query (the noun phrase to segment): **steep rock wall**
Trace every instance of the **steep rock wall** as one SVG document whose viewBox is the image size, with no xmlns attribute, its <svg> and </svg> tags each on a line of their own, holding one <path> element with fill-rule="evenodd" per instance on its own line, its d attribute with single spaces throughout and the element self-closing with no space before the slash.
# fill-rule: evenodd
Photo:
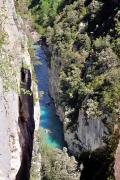
<svg viewBox="0 0 120 180">
<path fill-rule="evenodd" d="M 87 1 L 76 1 L 65 7 L 63 11 L 56 18 L 53 28 L 48 27 L 46 37 L 46 42 L 49 47 L 49 51 L 51 52 L 51 57 L 49 61 L 49 77 L 50 75 L 49 86 L 50 92 L 55 101 L 57 111 L 64 126 L 64 131 L 65 139 L 68 145 L 68 148 L 72 154 L 76 155 L 79 159 L 80 155 L 85 153 L 83 160 L 85 167 L 83 171 L 82 178 L 85 179 L 91 178 L 92 179 L 115 178 L 114 175 L 119 176 L 117 167 L 119 156 L 119 145 L 117 149 L 118 139 L 118 129 L 115 129 L 115 125 L 119 124 L 119 103 L 120 91 L 118 85 L 120 81 L 119 78 L 119 58 L 120 58 L 118 41 L 120 36 L 119 31 L 120 23 L 119 25 L 120 6 L 119 1 L 112 0 L 110 1 Z M 116 161 L 114 158 L 115 152 L 116 150 Z M 117 173 L 114 174 L 114 168 Z M 88 150 L 89 154 L 86 154 Z M 100 175 L 104 174 L 104 176 Z"/>
<path fill-rule="evenodd" d="M 25 180 L 29 179 L 29 172 L 31 164 L 32 153 L 33 145 L 33 136 L 35 125 L 34 120 L 34 116 L 33 99 L 33 95 L 31 89 L 31 75 L 30 70 L 29 70 L 22 68 L 21 71 L 21 88 L 25 88 L 23 89 L 28 90 L 30 91 L 28 92 L 32 94 L 30 95 L 21 94 L 19 98 L 19 118 L 18 123 L 19 121 L 20 132 L 19 139 L 22 150 L 22 159 L 21 166 L 18 173 L 17 172 L 16 180 L 25 179 Z"/>
<path fill-rule="evenodd" d="M 76 154 L 81 151 L 80 150 L 80 149 L 87 150 L 94 150 L 100 147 L 104 146 L 103 139 L 103 138 L 107 132 L 107 128 L 105 126 L 103 121 L 101 121 L 105 119 L 105 117 L 94 119 L 87 120 L 84 114 L 80 109 L 78 115 L 76 122 L 78 122 L 77 123 L 76 127 L 72 130 L 71 129 L 67 129 L 67 125 L 68 125 L 70 121 L 68 117 L 67 116 L 69 113 L 69 109 L 66 108 L 66 110 L 61 106 L 59 102 L 60 94 L 60 79 L 59 75 L 60 71 L 59 62 L 62 62 L 62 59 L 59 57 L 54 57 L 54 58 L 53 62 L 51 59 L 51 66 L 49 70 L 49 88 L 51 96 L 54 98 L 56 106 L 57 112 L 57 113 L 60 117 L 60 118 L 63 123 L 64 127 L 64 131 L 65 141 L 67 142 L 69 150 L 75 154 Z M 52 53 L 52 49 L 50 49 L 51 51 Z"/>
<path fill-rule="evenodd" d="M 25 180 L 29 179 L 29 172 L 32 153 L 33 136 L 34 128 L 34 118 L 35 120 L 35 126 L 37 131 L 39 124 L 39 113 L 38 109 L 39 107 L 39 103 L 37 103 L 33 107 L 33 96 L 27 95 L 19 95 L 21 87 L 21 73 L 22 75 L 21 68 L 24 63 L 29 67 L 30 71 L 25 73 L 26 81 L 26 85 L 28 89 L 29 89 L 31 93 L 33 88 L 36 89 L 36 97 L 37 95 L 37 89 L 35 84 L 32 80 L 30 76 L 32 76 L 31 60 L 28 52 L 27 39 L 25 32 L 21 29 L 24 25 L 20 16 L 17 15 L 15 9 L 13 0 L 9 1 L 10 0 L 0 0 L 0 19 L 1 23 L 0 26 L 1 34 L 5 35 L 4 42 L 2 42 L 2 46 L 0 49 L 0 62 L 1 64 L 0 71 L 0 125 L 1 123 L 0 130 L 0 180 L 12 180 L 16 179 L 17 174 L 17 179 L 21 179 Z M 22 118 L 20 117 L 23 112 Z"/>
</svg>

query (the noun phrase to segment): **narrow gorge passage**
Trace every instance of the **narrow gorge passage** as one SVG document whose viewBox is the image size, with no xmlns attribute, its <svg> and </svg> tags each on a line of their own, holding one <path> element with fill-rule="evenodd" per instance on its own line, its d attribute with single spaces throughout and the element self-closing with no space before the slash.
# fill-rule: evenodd
<svg viewBox="0 0 120 180">
<path fill-rule="evenodd" d="M 37 58 L 38 59 L 40 60 L 40 64 L 36 65 L 35 68 L 36 75 L 38 82 L 38 90 L 45 93 L 41 96 L 40 103 L 40 111 L 41 115 L 40 122 L 40 127 L 44 129 L 45 131 L 44 137 L 45 143 L 49 144 L 50 146 L 54 148 L 58 148 L 62 149 L 65 145 L 64 139 L 63 128 L 62 124 L 59 119 L 59 118 L 56 114 L 55 106 L 52 98 L 50 97 L 49 92 L 49 88 L 48 84 L 49 80 L 48 73 L 48 66 L 46 57 L 43 50 L 42 49 L 39 45 L 36 45 L 34 46 Z"/>
</svg>

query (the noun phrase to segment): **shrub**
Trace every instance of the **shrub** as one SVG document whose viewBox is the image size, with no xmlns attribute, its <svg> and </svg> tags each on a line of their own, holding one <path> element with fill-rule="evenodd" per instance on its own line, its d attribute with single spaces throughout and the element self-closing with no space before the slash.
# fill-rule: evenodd
<svg viewBox="0 0 120 180">
<path fill-rule="evenodd" d="M 95 49 L 101 50 L 105 48 L 110 46 L 109 39 L 110 38 L 105 37 L 101 38 L 103 37 L 101 37 L 97 38 L 94 42 L 94 45 Z"/>
<path fill-rule="evenodd" d="M 41 173 L 42 179 L 51 180 L 74 180 L 79 180 L 80 176 L 80 172 L 77 169 L 77 163 L 74 158 L 75 157 L 69 157 L 67 153 L 67 149 L 65 148 L 64 147 L 63 151 L 58 149 L 54 149 L 49 146 L 49 145 L 45 143 L 45 139 L 46 135 L 44 130 L 42 129 L 41 128 L 38 134 L 37 139 L 38 140 L 36 140 L 39 145 L 39 149 L 38 153 L 41 153 L 42 158 L 41 161 L 42 166 L 41 169 Z M 34 159 L 34 163 L 32 164 L 31 173 L 31 180 L 36 180 L 37 175 L 35 172 L 35 166 L 37 163 L 37 155 L 35 160 L 35 157 Z"/>
</svg>

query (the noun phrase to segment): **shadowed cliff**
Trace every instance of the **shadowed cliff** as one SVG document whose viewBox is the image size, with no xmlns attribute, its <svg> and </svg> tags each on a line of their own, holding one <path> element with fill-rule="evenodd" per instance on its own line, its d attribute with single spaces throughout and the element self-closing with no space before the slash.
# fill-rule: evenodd
<svg viewBox="0 0 120 180">
<path fill-rule="evenodd" d="M 16 180 L 28 180 L 29 178 L 29 172 L 31 164 L 32 151 L 33 145 L 33 136 L 35 124 L 34 123 L 34 119 L 33 114 L 34 116 L 33 101 L 33 95 L 31 89 L 31 75 L 30 70 L 22 68 L 21 71 L 21 87 L 30 92 L 28 94 L 22 93 L 21 94 L 19 98 L 19 119 L 20 133 L 20 137 L 19 135 L 20 142 L 22 149 L 22 161 L 21 166 L 18 173 L 16 177 Z"/>
</svg>

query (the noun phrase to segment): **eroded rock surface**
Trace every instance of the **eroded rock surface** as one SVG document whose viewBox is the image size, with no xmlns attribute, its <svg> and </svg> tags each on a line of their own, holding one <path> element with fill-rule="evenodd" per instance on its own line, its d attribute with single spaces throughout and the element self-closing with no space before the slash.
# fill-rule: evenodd
<svg viewBox="0 0 120 180">
<path fill-rule="evenodd" d="M 2 39 L 1 38 L 0 55 L 0 145 L 0 180 L 14 180 L 16 179 L 25 180 L 29 179 L 29 172 L 32 153 L 32 149 L 33 137 L 34 128 L 38 129 L 39 123 L 39 103 L 35 103 L 35 107 L 33 104 L 33 97 L 32 88 L 36 89 L 36 92 L 33 93 L 37 95 L 37 88 L 35 84 L 32 80 L 31 60 L 28 51 L 27 38 L 25 32 L 22 28 L 23 26 L 23 22 L 20 16 L 16 12 L 13 0 L 0 0 L 0 28 Z M 19 95 L 20 93 L 21 85 L 20 85 L 23 80 L 21 76 L 22 72 L 21 71 L 22 64 L 26 64 L 29 68 L 25 72 L 25 76 L 24 89 L 31 91 L 31 97 L 29 94 L 25 95 Z M 35 110 L 35 115 L 33 114 Z"/>
</svg>

